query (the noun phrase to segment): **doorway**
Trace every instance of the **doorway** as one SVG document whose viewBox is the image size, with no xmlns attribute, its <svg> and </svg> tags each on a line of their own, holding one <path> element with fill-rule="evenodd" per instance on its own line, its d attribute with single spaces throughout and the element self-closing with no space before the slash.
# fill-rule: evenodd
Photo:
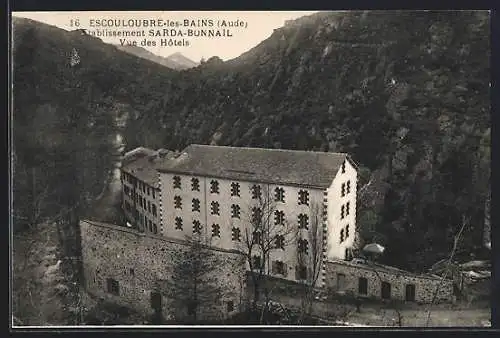
<svg viewBox="0 0 500 338">
<path fill-rule="evenodd" d="M 415 285 L 411 284 L 410 284 L 406 285 L 405 301 L 415 301 Z"/>
<path fill-rule="evenodd" d="M 154 312 L 153 317 L 153 324 L 161 324 L 162 318 L 162 296 L 159 292 L 155 291 L 151 291 L 151 306 Z"/>
<path fill-rule="evenodd" d="M 381 293 L 382 299 L 390 299 L 391 297 L 391 284 L 387 282 L 382 282 L 381 287 Z"/>
</svg>

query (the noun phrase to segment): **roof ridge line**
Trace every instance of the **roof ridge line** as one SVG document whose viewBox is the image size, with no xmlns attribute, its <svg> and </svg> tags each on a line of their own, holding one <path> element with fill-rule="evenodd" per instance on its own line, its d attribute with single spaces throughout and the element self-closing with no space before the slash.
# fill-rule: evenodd
<svg viewBox="0 0 500 338">
<path fill-rule="evenodd" d="M 283 149 L 270 148 L 258 147 L 249 147 L 227 146 L 212 145 L 196 144 L 190 144 L 190 145 L 186 147 L 183 151 L 193 146 L 198 147 L 222 148 L 240 149 L 259 150 L 271 151 L 292 152 L 314 153 L 326 154 L 347 155 L 347 153 L 345 152 L 329 152 L 319 151 L 305 150 Z"/>
</svg>

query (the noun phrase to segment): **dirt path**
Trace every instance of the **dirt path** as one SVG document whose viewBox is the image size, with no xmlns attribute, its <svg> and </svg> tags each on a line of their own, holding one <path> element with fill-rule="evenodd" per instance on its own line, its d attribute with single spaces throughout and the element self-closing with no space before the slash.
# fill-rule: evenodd
<svg viewBox="0 0 500 338">
<path fill-rule="evenodd" d="M 323 318 L 331 318 L 334 316 L 343 321 L 362 325 L 375 326 L 398 326 L 401 320 L 401 326 L 413 327 L 426 326 L 429 307 L 425 305 L 409 304 L 398 312 L 396 309 L 385 308 L 382 304 L 366 304 L 361 306 L 361 312 L 356 312 L 355 306 L 347 304 L 343 305 L 324 302 L 315 302 L 314 307 L 314 313 Z M 491 310 L 489 304 L 484 302 L 473 304 L 442 304 L 434 305 L 431 309 L 431 315 L 428 327 L 446 327 L 455 326 L 459 327 L 472 326 L 480 326 L 478 327 L 490 326 Z M 296 308 L 300 308 L 300 299 L 281 295 L 273 297 L 273 299 L 285 305 Z"/>
</svg>

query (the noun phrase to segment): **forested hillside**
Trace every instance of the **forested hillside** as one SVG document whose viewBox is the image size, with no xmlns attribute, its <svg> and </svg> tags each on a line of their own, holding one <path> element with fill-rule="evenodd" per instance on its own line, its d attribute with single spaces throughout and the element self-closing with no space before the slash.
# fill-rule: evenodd
<svg viewBox="0 0 500 338">
<path fill-rule="evenodd" d="M 175 71 L 120 51 L 98 39 L 27 20 L 14 20 L 14 132 L 15 174 L 14 206 L 16 225 L 23 221 L 36 222 L 40 216 L 52 216 L 82 200 L 82 196 L 95 197 L 103 187 L 106 174 L 113 164 L 114 119 L 118 116 L 127 119 L 123 133 L 128 149 L 141 145 L 156 148 L 180 149 L 192 143 L 348 152 L 360 166 L 361 186 L 358 226 L 365 241 L 377 241 L 387 248 L 382 260 L 411 270 L 422 270 L 449 254 L 455 235 L 466 221 L 457 256 L 481 253 L 483 224 L 490 183 L 489 17 L 487 12 L 413 12 L 371 11 L 364 12 L 322 13 L 304 18 L 277 30 L 266 40 L 238 58 L 225 63 L 215 56 L 197 67 L 183 71 Z M 79 54 L 79 63 L 71 67 L 70 60 L 73 48 Z"/>
<path fill-rule="evenodd" d="M 24 324 L 45 324 L 38 318 L 33 320 L 29 314 L 37 310 L 38 299 L 28 295 L 41 292 L 37 287 L 43 287 L 42 281 L 33 278 L 30 267 L 46 261 L 42 253 L 33 251 L 40 243 L 34 243 L 40 236 L 30 236 L 48 228 L 41 223 L 47 223 L 55 228 L 52 232 L 57 235 L 58 241 L 56 260 L 62 260 L 60 265 L 66 285 L 63 299 L 66 324 L 76 324 L 80 320 L 77 312 L 79 302 L 80 260 L 79 219 L 88 215 L 93 201 L 104 191 L 119 155 L 116 143 L 117 122 L 136 112 L 132 109 L 139 101 L 142 108 L 144 102 L 153 102 L 162 97 L 162 89 L 168 86 L 172 71 L 155 63 L 130 55 L 78 31 L 70 32 L 26 19 L 13 18 L 13 110 L 12 114 L 13 130 L 12 158 L 13 178 L 13 220 L 15 265 L 22 268 L 16 271 L 14 290 L 16 305 L 13 313 Z"/>
<path fill-rule="evenodd" d="M 375 11 L 371 12 L 324 13 L 301 19 L 274 32 L 271 37 L 237 59 L 224 63 L 217 56 L 195 69 L 180 73 L 177 83 L 181 88 L 166 91 L 162 99 L 151 104 L 138 118 L 128 125 L 127 141 L 132 145 L 166 146 L 179 149 L 191 143 L 212 143 L 222 145 L 279 147 L 283 148 L 349 152 L 361 166 L 362 183 L 370 182 L 360 197 L 359 226 L 366 241 L 376 240 L 388 248 L 382 260 L 413 270 L 423 270 L 436 261 L 449 255 L 455 235 L 466 221 L 458 250 L 457 258 L 480 252 L 485 200 L 489 195 L 490 148 L 489 69 L 489 20 L 487 12 L 402 12 Z M 151 131 L 159 131 L 157 139 L 151 140 Z"/>
</svg>

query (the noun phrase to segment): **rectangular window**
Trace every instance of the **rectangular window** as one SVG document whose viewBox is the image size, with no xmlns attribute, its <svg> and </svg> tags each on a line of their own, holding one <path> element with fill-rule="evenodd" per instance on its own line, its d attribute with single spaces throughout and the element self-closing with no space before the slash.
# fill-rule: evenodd
<svg viewBox="0 0 500 338">
<path fill-rule="evenodd" d="M 215 193 L 218 194 L 219 192 L 219 183 L 217 181 L 213 180 L 210 183 L 211 187 L 210 191 L 211 193 Z"/>
<path fill-rule="evenodd" d="M 283 249 L 284 251 L 285 239 L 284 235 L 276 235 L 275 240 L 275 247 L 278 249 Z"/>
<path fill-rule="evenodd" d="M 346 216 L 349 215 L 350 211 L 350 202 L 347 202 L 346 205 Z"/>
<path fill-rule="evenodd" d="M 212 201 L 211 204 L 211 214 L 214 215 L 219 215 L 220 213 L 220 207 L 218 202 L 214 201 Z"/>
<path fill-rule="evenodd" d="M 157 234 L 158 230 L 157 226 L 154 222 L 153 224 L 153 231 L 151 231 L 155 234 Z"/>
<path fill-rule="evenodd" d="M 150 232 L 154 232 L 153 231 L 152 221 L 150 220 L 148 220 L 148 228 Z"/>
<path fill-rule="evenodd" d="M 135 270 L 132 268 L 129 269 L 129 274 L 132 276 L 136 275 L 135 274 Z"/>
<path fill-rule="evenodd" d="M 308 243 L 307 239 L 299 239 L 298 242 L 298 249 L 299 253 L 308 254 Z"/>
<path fill-rule="evenodd" d="M 351 248 L 345 248 L 344 259 L 344 260 L 349 261 L 352 259 L 351 254 Z"/>
<path fill-rule="evenodd" d="M 350 192 L 350 181 L 347 181 L 346 190 L 346 194 L 349 194 Z"/>
<path fill-rule="evenodd" d="M 359 277 L 358 282 L 358 293 L 362 295 L 367 295 L 368 287 L 368 282 L 367 278 L 361 277 Z"/>
<path fill-rule="evenodd" d="M 147 195 L 150 196 L 150 194 L 151 190 L 149 186 L 147 188 Z"/>
<path fill-rule="evenodd" d="M 345 196 L 345 192 L 346 184 L 344 183 L 342 183 L 341 188 L 341 197 L 344 197 Z"/>
<path fill-rule="evenodd" d="M 279 187 L 275 188 L 275 201 L 282 202 L 284 203 L 285 202 L 284 189 Z"/>
<path fill-rule="evenodd" d="M 347 224 L 345 230 L 345 238 L 347 239 L 349 236 L 349 224 Z"/>
<path fill-rule="evenodd" d="M 298 217 L 298 225 L 299 229 L 308 229 L 308 215 L 306 214 L 299 214 Z"/>
<path fill-rule="evenodd" d="M 257 207 L 253 207 L 252 210 L 252 222 L 254 226 L 259 226 L 261 223 L 263 215 L 262 212 L 261 208 Z"/>
<path fill-rule="evenodd" d="M 154 200 L 155 198 L 155 189 L 152 189 L 152 196 Z"/>
<path fill-rule="evenodd" d="M 201 234 L 201 231 L 202 229 L 200 221 L 196 220 L 194 220 L 193 223 L 193 234 L 199 234 L 197 235 Z"/>
<path fill-rule="evenodd" d="M 192 178 L 191 181 L 191 185 L 192 191 L 199 191 L 200 187 L 199 180 L 198 178 Z"/>
<path fill-rule="evenodd" d="M 182 209 L 182 198 L 179 196 L 174 196 L 174 207 L 177 209 Z"/>
<path fill-rule="evenodd" d="M 345 162 L 342 163 L 341 172 L 344 173 L 345 173 L 345 169 L 346 165 L 345 167 Z"/>
<path fill-rule="evenodd" d="M 227 304 L 227 312 L 233 312 L 234 310 L 234 302 L 232 301 L 228 301 Z"/>
<path fill-rule="evenodd" d="M 345 275 L 340 273 L 337 273 L 337 290 L 340 291 L 344 291 L 345 289 Z"/>
<path fill-rule="evenodd" d="M 309 195 L 308 191 L 304 190 L 300 190 L 299 193 L 299 205 L 309 205 Z"/>
<path fill-rule="evenodd" d="M 118 296 L 119 294 L 119 282 L 112 278 L 107 278 L 107 292 Z"/>
<path fill-rule="evenodd" d="M 156 205 L 154 204 L 152 204 L 152 212 L 153 216 L 157 216 L 157 212 Z"/>
<path fill-rule="evenodd" d="M 240 196 L 240 184 L 235 182 L 231 183 L 231 196 Z"/>
<path fill-rule="evenodd" d="M 253 185 L 251 189 L 252 191 L 252 199 L 260 199 L 262 196 L 261 186 L 259 185 Z"/>
<path fill-rule="evenodd" d="M 174 176 L 173 179 L 173 188 L 176 189 L 181 189 L 181 177 L 179 176 Z"/>
<path fill-rule="evenodd" d="M 212 227 L 212 237 L 219 237 L 220 239 L 220 226 L 217 224 L 213 224 Z"/>
<path fill-rule="evenodd" d="M 341 244 L 344 240 L 344 229 L 341 229 L 340 232 L 340 242 Z"/>
<path fill-rule="evenodd" d="M 175 229 L 178 230 L 182 230 L 183 228 L 183 222 L 181 217 L 176 217 L 175 220 Z"/>
<path fill-rule="evenodd" d="M 344 219 L 345 215 L 345 205 L 342 205 L 341 208 L 341 219 Z"/>
<path fill-rule="evenodd" d="M 274 274 L 285 275 L 285 273 L 286 271 L 284 262 L 280 261 L 273 261 L 272 266 L 272 273 Z"/>
<path fill-rule="evenodd" d="M 231 210 L 232 216 L 230 217 L 235 218 L 240 218 L 241 211 L 240 210 L 240 206 L 235 204 L 234 204 L 232 205 L 231 206 Z"/>
<path fill-rule="evenodd" d="M 240 241 L 241 239 L 241 233 L 239 228 L 233 227 L 232 230 L 232 240 L 235 241 Z"/>
<path fill-rule="evenodd" d="M 195 198 L 193 199 L 192 200 L 192 211 L 195 212 L 200 212 L 200 200 Z"/>
<path fill-rule="evenodd" d="M 151 205 L 150 201 L 147 201 L 148 208 L 148 212 L 152 213 L 151 212 Z"/>
<path fill-rule="evenodd" d="M 284 225 L 284 212 L 279 210 L 276 210 L 274 213 L 274 217 L 275 225 Z"/>
</svg>

